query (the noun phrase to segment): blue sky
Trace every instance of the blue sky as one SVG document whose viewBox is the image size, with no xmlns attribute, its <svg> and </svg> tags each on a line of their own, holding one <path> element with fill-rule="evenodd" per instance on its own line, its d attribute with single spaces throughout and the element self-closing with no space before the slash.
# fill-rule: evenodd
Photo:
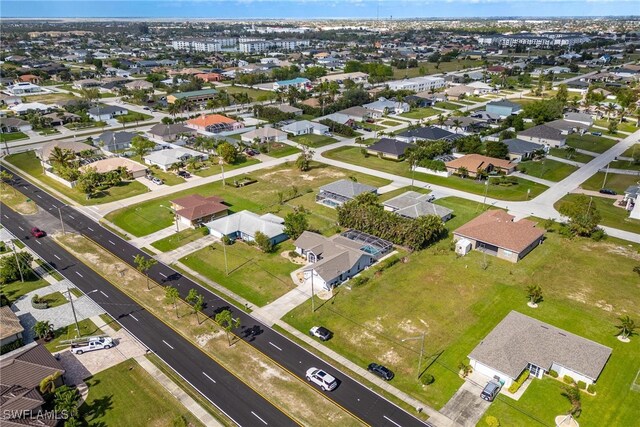
<svg viewBox="0 0 640 427">
<path fill-rule="evenodd" d="M 364 18 L 368 17 L 399 18 L 458 17 L 462 18 L 512 16 L 544 17 L 557 16 L 603 16 L 640 15 L 640 0 L 412 0 L 202 0 L 176 0 L 172 1 L 138 0 L 68 0 L 62 1 L 0 0 L 0 17 L 44 18 L 51 17 L 123 17 L 168 18 L 329 18 Z"/>
</svg>

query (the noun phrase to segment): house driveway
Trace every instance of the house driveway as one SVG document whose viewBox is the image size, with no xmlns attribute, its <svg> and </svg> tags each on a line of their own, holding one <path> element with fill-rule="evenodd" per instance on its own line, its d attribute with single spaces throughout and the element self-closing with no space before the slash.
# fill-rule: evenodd
<svg viewBox="0 0 640 427">
<path fill-rule="evenodd" d="M 456 393 L 446 404 L 440 411 L 444 415 L 452 419 L 459 424 L 463 426 L 470 427 L 476 426 L 486 411 L 489 407 L 491 403 L 484 400 L 479 396 L 484 386 L 474 382 L 469 381 L 465 381 Z"/>
</svg>

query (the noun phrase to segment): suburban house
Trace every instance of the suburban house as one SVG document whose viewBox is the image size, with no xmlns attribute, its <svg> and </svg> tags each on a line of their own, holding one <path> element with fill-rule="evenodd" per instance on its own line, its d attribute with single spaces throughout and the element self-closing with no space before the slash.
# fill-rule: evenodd
<svg viewBox="0 0 640 427">
<path fill-rule="evenodd" d="M 223 77 L 220 73 L 199 73 L 194 76 L 206 82 L 217 82 L 222 81 Z"/>
<path fill-rule="evenodd" d="M 246 133 L 241 134 L 241 140 L 244 142 L 253 143 L 255 139 L 259 140 L 259 143 L 276 142 L 282 142 L 287 140 L 287 133 L 277 129 L 270 127 L 262 127 Z"/>
<path fill-rule="evenodd" d="M 397 135 L 396 134 L 396 139 L 413 144 L 419 140 L 434 141 L 438 140 L 451 141 L 463 136 L 463 135 L 453 133 L 435 126 L 428 126 L 407 130 Z"/>
<path fill-rule="evenodd" d="M 96 152 L 97 148 L 88 144 L 77 141 L 59 140 L 51 141 L 44 144 L 38 149 L 34 150 L 36 155 L 44 164 L 49 164 L 49 159 L 55 147 L 58 147 L 63 150 L 69 150 L 76 154 L 87 151 Z"/>
<path fill-rule="evenodd" d="M 82 119 L 79 115 L 67 112 L 53 112 L 42 116 L 50 120 L 51 126 L 61 126 L 68 123 L 79 121 Z"/>
<path fill-rule="evenodd" d="M 203 89 L 201 90 L 185 92 L 176 92 L 171 94 L 167 96 L 167 103 L 172 104 L 178 100 L 182 100 L 198 104 L 205 103 L 209 100 L 214 99 L 219 92 L 215 89 Z"/>
<path fill-rule="evenodd" d="M 6 91 L 8 94 L 17 96 L 22 95 L 26 95 L 45 92 L 45 90 L 39 86 L 28 82 L 21 82 L 13 85 L 7 86 Z"/>
<path fill-rule="evenodd" d="M 464 99 L 465 97 L 473 95 L 474 89 L 471 87 L 464 85 L 457 85 L 446 89 L 444 92 L 450 100 L 457 100 Z"/>
<path fill-rule="evenodd" d="M 489 85 L 483 82 L 479 81 L 475 81 L 465 85 L 473 89 L 473 94 L 476 95 L 480 95 L 496 91 L 496 89 Z"/>
<path fill-rule="evenodd" d="M 353 230 L 344 233 L 328 237 L 305 230 L 294 243 L 295 251 L 306 259 L 310 264 L 304 271 L 304 278 L 312 280 L 319 287 L 329 290 L 352 277 L 371 265 L 391 250 L 394 246 L 389 242 L 371 235 Z"/>
<path fill-rule="evenodd" d="M 583 134 L 590 128 L 581 123 L 577 122 L 570 121 L 562 119 L 552 120 L 554 121 L 547 122 L 543 125 L 559 130 L 563 135 L 568 135 L 572 133 L 577 132 Z"/>
<path fill-rule="evenodd" d="M 81 79 L 83 80 L 78 80 L 74 81 L 72 85 L 74 89 L 82 90 L 84 89 L 95 88 L 101 86 L 102 82 L 95 79 Z"/>
<path fill-rule="evenodd" d="M 195 158 L 199 160 L 204 160 L 208 159 L 208 155 L 204 153 L 186 148 L 182 147 L 176 148 L 164 149 L 155 151 L 145 156 L 144 159 L 146 164 L 158 166 L 162 170 L 167 171 L 173 164 L 185 162 L 191 158 Z"/>
<path fill-rule="evenodd" d="M 31 74 L 26 74 L 22 75 L 17 78 L 17 82 L 26 82 L 34 84 L 40 84 L 41 78 L 35 75 Z"/>
<path fill-rule="evenodd" d="M 18 340 L 22 339 L 22 334 L 25 328 L 21 325 L 18 317 L 12 310 L 10 305 L 0 306 L 0 347 L 13 343 Z"/>
<path fill-rule="evenodd" d="M 276 91 L 280 90 L 281 91 L 285 91 L 292 87 L 301 90 L 311 90 L 311 84 L 310 80 L 306 78 L 299 77 L 289 80 L 277 81 L 273 83 L 273 90 Z"/>
<path fill-rule="evenodd" d="M 124 131 L 112 132 L 114 131 L 105 131 L 93 140 L 93 144 L 109 152 L 114 152 L 130 148 L 131 141 L 137 134 L 132 132 Z"/>
<path fill-rule="evenodd" d="M 553 127 L 547 126 L 545 123 L 525 130 L 518 133 L 517 136 L 519 139 L 539 144 L 547 145 L 553 147 L 561 147 L 565 145 L 567 139 L 563 132 Z"/>
<path fill-rule="evenodd" d="M 393 100 L 389 100 L 383 97 L 382 97 L 377 100 L 371 103 L 365 104 L 363 106 L 364 108 L 382 113 L 383 114 L 401 114 L 410 111 L 410 105 L 406 102 L 401 102 Z"/>
<path fill-rule="evenodd" d="M 393 212 L 402 217 L 415 219 L 422 216 L 431 215 L 435 215 L 439 217 L 445 222 L 452 218 L 453 210 L 439 205 L 434 204 L 428 201 L 432 196 L 428 194 L 419 193 L 414 191 L 407 191 L 382 203 L 385 210 Z"/>
<path fill-rule="evenodd" d="M 0 133 L 24 132 L 28 132 L 32 130 L 32 125 L 27 121 L 20 119 L 12 117 L 0 117 Z"/>
<path fill-rule="evenodd" d="M 448 117 L 444 123 L 444 124 L 448 129 L 449 131 L 458 132 L 469 133 L 479 131 L 489 126 L 483 121 L 476 118 L 468 117 L 460 116 L 462 117 Z"/>
<path fill-rule="evenodd" d="M 175 141 L 182 136 L 197 136 L 197 131 L 182 124 L 162 124 L 160 123 L 155 125 L 149 130 L 147 132 L 152 138 L 166 142 L 170 142 Z"/>
<path fill-rule="evenodd" d="M 228 117 L 218 114 L 211 114 L 207 115 L 202 115 L 196 118 L 191 119 L 186 122 L 188 126 L 200 131 L 204 131 L 213 133 L 217 133 L 242 129 L 244 124 Z"/>
<path fill-rule="evenodd" d="M 39 391 L 39 387 L 42 380 L 55 374 L 60 375 L 54 382 L 56 388 L 62 386 L 64 382 L 63 378 L 65 371 L 59 361 L 43 345 L 34 342 L 0 356 L 0 369 L 2 373 L 0 384 L 0 410 L 2 414 L 2 426 L 54 426 L 58 424 L 58 420 L 45 417 L 37 419 L 36 415 L 41 411 L 45 401 Z M 33 418 L 28 417 L 33 413 Z"/>
<path fill-rule="evenodd" d="M 363 121 L 359 119 L 358 120 L 354 119 L 351 115 L 340 113 L 342 112 L 337 112 L 333 113 L 320 117 L 313 119 L 318 122 L 325 120 L 330 120 L 337 123 L 351 127 L 353 127 L 356 125 L 356 121 Z"/>
<path fill-rule="evenodd" d="M 586 128 L 586 129 L 590 128 L 593 124 L 593 119 L 590 114 L 582 113 L 566 113 L 563 120 L 580 124 L 582 128 Z"/>
<path fill-rule="evenodd" d="M 497 115 L 502 117 L 506 117 L 520 113 L 522 109 L 521 105 L 507 100 L 500 101 L 492 101 L 486 105 L 485 109 L 488 113 Z"/>
<path fill-rule="evenodd" d="M 543 241 L 544 235 L 544 230 L 537 228 L 535 222 L 525 219 L 515 221 L 513 216 L 501 210 L 488 210 L 460 227 L 453 232 L 456 243 L 456 252 L 464 256 L 470 249 L 476 249 L 483 252 L 514 263 L 520 260 Z"/>
<path fill-rule="evenodd" d="M 361 194 L 368 193 L 372 193 L 377 194 L 377 188 L 375 187 L 363 184 L 347 179 L 342 179 L 320 187 L 319 192 L 316 196 L 316 202 L 332 208 L 335 208 L 352 199 Z"/>
<path fill-rule="evenodd" d="M 270 108 L 274 108 L 284 113 L 294 114 L 294 115 L 298 116 L 303 114 L 303 110 L 299 108 L 286 104 L 280 104 L 278 105 Z"/>
<path fill-rule="evenodd" d="M 310 134 L 323 135 L 329 131 L 329 127 L 320 123 L 313 122 L 306 120 L 303 120 L 290 123 L 281 127 L 281 130 L 295 136 Z"/>
<path fill-rule="evenodd" d="M 31 112 L 39 112 L 44 114 L 50 111 L 53 107 L 49 105 L 38 102 L 31 102 L 29 103 L 22 103 L 11 105 L 9 106 L 9 110 L 17 114 L 22 115 L 27 114 Z"/>
<path fill-rule="evenodd" d="M 88 114 L 91 119 L 95 121 L 105 121 L 110 120 L 117 116 L 126 115 L 129 111 L 125 108 L 116 106 L 108 105 L 104 105 L 102 106 L 94 107 L 88 110 Z"/>
<path fill-rule="evenodd" d="M 397 160 L 401 160 L 404 156 L 407 149 L 415 146 L 409 143 L 394 139 L 386 138 L 381 138 L 379 141 L 367 147 L 367 153 L 386 158 Z"/>
<path fill-rule="evenodd" d="M 144 177 L 147 171 L 147 167 L 137 162 L 123 157 L 112 157 L 95 161 L 82 166 L 79 169 L 80 172 L 84 172 L 89 168 L 94 168 L 97 172 L 101 174 L 110 172 L 122 167 L 126 169 L 130 176 L 135 179 L 136 178 Z"/>
<path fill-rule="evenodd" d="M 224 216 L 228 215 L 228 206 L 225 205 L 222 198 L 215 196 L 206 197 L 198 194 L 193 194 L 177 199 L 171 200 L 171 206 L 175 213 L 177 219 L 182 225 L 190 227 L 196 227 Z"/>
<path fill-rule="evenodd" d="M 321 83 L 324 82 L 336 82 L 339 84 L 343 84 L 345 80 L 350 80 L 356 83 L 367 83 L 369 75 L 363 72 L 352 72 L 350 73 L 329 74 L 319 78 L 316 80 Z"/>
<path fill-rule="evenodd" d="M 610 348 L 515 311 L 511 311 L 469 354 L 470 364 L 475 371 L 491 378 L 497 377 L 508 388 L 525 370 L 529 370 L 529 377 L 540 378 L 553 369 L 561 379 L 566 375 L 572 378 L 575 382 L 582 381 L 588 385 L 595 383 L 605 366 L 612 352 Z"/>
<path fill-rule="evenodd" d="M 375 110 L 371 110 L 361 106 L 356 106 L 341 110 L 336 113 L 341 114 L 348 116 L 355 121 L 359 122 L 363 122 L 369 119 L 374 119 L 381 118 L 383 114 L 380 112 Z"/>
<path fill-rule="evenodd" d="M 508 156 L 510 161 L 517 162 L 533 158 L 535 152 L 544 148 L 544 146 L 539 144 L 524 140 L 516 138 L 506 139 L 501 141 L 507 145 L 509 152 Z"/>
<path fill-rule="evenodd" d="M 622 202 L 625 204 L 625 208 L 629 213 L 629 218 L 634 219 L 640 219 L 640 185 L 632 185 L 625 190 Z"/>
<path fill-rule="evenodd" d="M 478 154 L 468 154 L 444 163 L 449 172 L 458 174 L 461 168 L 465 168 L 469 177 L 476 177 L 479 172 L 490 173 L 495 171 L 507 175 L 515 171 L 516 164 L 508 160 L 489 157 Z"/>
<path fill-rule="evenodd" d="M 124 84 L 124 87 L 130 90 L 137 91 L 137 90 L 146 91 L 152 91 L 154 88 L 153 83 L 149 82 L 145 80 L 135 80 Z"/>
<path fill-rule="evenodd" d="M 239 212 L 213 220 L 204 224 L 209 230 L 212 235 L 218 238 L 222 238 L 225 236 L 232 240 L 254 241 L 256 232 L 261 232 L 267 236 L 274 245 L 286 240 L 288 237 L 284 232 L 284 219 L 272 214 L 259 215 L 249 211 L 244 210 Z"/>
</svg>

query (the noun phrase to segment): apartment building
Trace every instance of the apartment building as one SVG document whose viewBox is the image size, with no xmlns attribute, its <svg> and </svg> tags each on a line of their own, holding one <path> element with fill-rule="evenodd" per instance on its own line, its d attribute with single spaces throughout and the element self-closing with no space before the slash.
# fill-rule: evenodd
<svg viewBox="0 0 640 427">
<path fill-rule="evenodd" d="M 446 83 L 444 79 L 440 77 L 432 77 L 427 76 L 423 77 L 417 77 L 409 79 L 391 81 L 387 83 L 390 90 L 409 90 L 419 92 L 430 91 L 445 87 Z"/>
</svg>

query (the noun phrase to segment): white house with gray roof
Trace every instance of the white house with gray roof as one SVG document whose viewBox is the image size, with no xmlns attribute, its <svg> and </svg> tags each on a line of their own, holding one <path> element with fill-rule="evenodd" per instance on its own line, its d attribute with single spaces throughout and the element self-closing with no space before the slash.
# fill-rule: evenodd
<svg viewBox="0 0 640 427">
<path fill-rule="evenodd" d="M 281 130 L 295 136 L 310 134 L 323 135 L 329 131 L 329 127 L 320 123 L 313 122 L 306 120 L 303 120 L 290 123 L 281 127 Z"/>
<path fill-rule="evenodd" d="M 316 202 L 332 208 L 335 208 L 363 193 L 372 193 L 377 194 L 377 188 L 375 187 L 363 184 L 347 179 L 343 179 L 321 187 L 316 197 Z"/>
<path fill-rule="evenodd" d="M 408 191 L 382 203 L 385 210 L 393 212 L 402 217 L 415 219 L 422 216 L 431 215 L 435 215 L 441 218 L 444 223 L 452 218 L 453 210 L 447 208 L 439 205 L 434 204 L 429 201 L 433 196 L 412 191 Z"/>
<path fill-rule="evenodd" d="M 219 218 L 204 224 L 209 230 L 211 235 L 220 238 L 226 236 L 232 240 L 240 239 L 246 241 L 254 241 L 256 232 L 262 232 L 269 238 L 274 245 L 287 239 L 289 237 L 284 232 L 284 219 L 272 214 L 259 215 L 249 211 L 245 210 L 233 214 Z"/>
<path fill-rule="evenodd" d="M 540 378 L 551 370 L 557 372 L 560 378 L 568 374 L 575 382 L 582 381 L 589 385 L 596 382 L 611 354 L 611 348 L 573 334 L 515 311 L 511 311 L 474 349 L 469 356 L 471 367 L 477 372 L 490 377 L 499 377 L 505 387 L 509 387 L 525 369 L 529 369 L 531 377 Z"/>
<path fill-rule="evenodd" d="M 191 158 L 195 158 L 199 160 L 204 160 L 208 159 L 208 154 L 182 147 L 174 147 L 176 148 L 171 148 L 154 151 L 144 157 L 145 163 L 151 165 L 155 165 L 165 171 L 167 171 L 173 164 L 185 162 Z"/>
</svg>

